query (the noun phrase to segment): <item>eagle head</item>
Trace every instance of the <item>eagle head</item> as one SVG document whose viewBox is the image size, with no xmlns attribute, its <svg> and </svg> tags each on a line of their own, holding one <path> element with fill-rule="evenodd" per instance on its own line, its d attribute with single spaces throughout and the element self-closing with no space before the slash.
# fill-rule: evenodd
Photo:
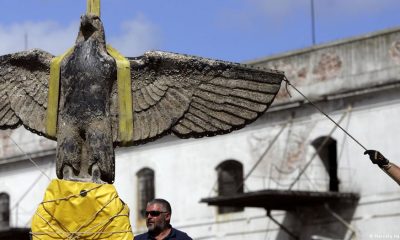
<svg viewBox="0 0 400 240">
<path fill-rule="evenodd" d="M 92 14 L 86 14 L 82 16 L 81 17 L 80 29 L 79 32 L 78 37 L 76 43 L 80 43 L 79 42 L 92 40 L 99 41 L 100 43 L 105 45 L 105 36 L 103 24 L 99 16 Z"/>
</svg>

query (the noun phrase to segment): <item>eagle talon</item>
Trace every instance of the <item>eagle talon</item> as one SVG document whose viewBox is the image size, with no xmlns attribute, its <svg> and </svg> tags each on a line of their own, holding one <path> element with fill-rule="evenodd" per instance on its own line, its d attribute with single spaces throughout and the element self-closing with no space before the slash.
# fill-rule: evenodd
<svg viewBox="0 0 400 240">
<path fill-rule="evenodd" d="M 91 171 L 92 181 L 95 183 L 102 184 L 105 182 L 101 180 L 101 173 L 100 169 L 97 164 L 94 164 L 91 169 Z"/>
<path fill-rule="evenodd" d="M 71 166 L 65 165 L 63 168 L 63 179 L 68 180 L 72 180 L 74 175 L 73 172 L 73 170 Z"/>
</svg>

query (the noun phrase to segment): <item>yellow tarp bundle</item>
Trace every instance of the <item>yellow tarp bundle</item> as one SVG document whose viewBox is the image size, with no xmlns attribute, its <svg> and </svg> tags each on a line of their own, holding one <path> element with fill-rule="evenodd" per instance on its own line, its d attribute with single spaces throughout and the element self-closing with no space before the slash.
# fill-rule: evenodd
<svg viewBox="0 0 400 240">
<path fill-rule="evenodd" d="M 126 204 L 121 201 L 113 185 L 109 184 L 98 184 L 87 182 L 80 182 L 61 180 L 56 179 L 51 182 L 46 191 L 44 200 L 39 206 L 32 220 L 32 239 L 42 239 L 46 240 L 61 239 L 72 239 L 76 240 L 81 239 L 105 239 L 132 240 L 133 236 L 129 220 L 129 209 Z"/>
</svg>

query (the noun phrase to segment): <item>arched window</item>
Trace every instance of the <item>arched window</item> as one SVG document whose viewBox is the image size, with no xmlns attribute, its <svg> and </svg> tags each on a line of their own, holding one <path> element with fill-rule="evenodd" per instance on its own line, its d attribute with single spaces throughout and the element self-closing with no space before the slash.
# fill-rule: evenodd
<svg viewBox="0 0 400 240">
<path fill-rule="evenodd" d="M 218 196 L 230 196 L 238 194 L 243 192 L 243 165 L 239 162 L 235 160 L 227 160 L 218 165 L 216 168 L 218 176 Z M 234 212 L 243 211 L 243 207 L 219 207 L 218 210 L 219 213 L 227 213 Z"/>
<path fill-rule="evenodd" d="M 0 229 L 5 229 L 9 228 L 10 224 L 10 198 L 8 194 L 6 193 L 0 193 Z"/>
<path fill-rule="evenodd" d="M 148 168 L 144 168 L 137 172 L 138 190 L 138 214 L 139 218 L 145 218 L 145 212 L 147 204 L 150 200 L 153 200 L 155 196 L 154 179 L 154 172 L 152 169 Z"/>
<path fill-rule="evenodd" d="M 339 191 L 339 182 L 338 175 L 337 167 L 338 169 L 337 160 L 337 143 L 335 139 L 328 137 L 328 138 L 324 136 L 318 138 L 312 142 L 312 146 L 318 151 L 318 155 L 320 158 L 325 168 L 329 175 L 329 190 L 335 192 Z"/>
</svg>

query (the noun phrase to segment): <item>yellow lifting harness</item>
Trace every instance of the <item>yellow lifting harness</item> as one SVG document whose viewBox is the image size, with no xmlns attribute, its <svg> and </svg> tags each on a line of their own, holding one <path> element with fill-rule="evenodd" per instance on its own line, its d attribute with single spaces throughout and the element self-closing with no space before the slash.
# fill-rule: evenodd
<svg viewBox="0 0 400 240">
<path fill-rule="evenodd" d="M 57 121 L 58 107 L 60 80 L 60 66 L 63 59 L 68 56 L 73 52 L 73 48 L 70 48 L 68 51 L 61 55 L 52 59 L 50 69 L 50 78 L 49 82 L 48 101 L 47 109 L 46 128 L 46 132 L 49 136 L 56 137 Z"/>
<path fill-rule="evenodd" d="M 130 61 L 119 53 L 119 52 L 109 45 L 107 45 L 107 53 L 114 58 L 116 62 L 117 68 L 118 101 L 119 109 L 119 138 L 123 145 L 124 144 L 133 140 L 133 118 L 131 84 Z M 67 52 L 60 56 L 54 58 L 51 63 L 50 72 L 47 113 L 46 124 L 46 134 L 52 137 L 56 137 L 57 129 L 57 121 L 60 84 L 60 67 L 63 59 L 69 56 L 73 51 L 73 47 L 67 51 Z M 94 14 L 100 16 L 100 0 L 87 0 L 87 13 Z"/>
<path fill-rule="evenodd" d="M 117 76 L 118 94 L 119 116 L 119 138 L 122 143 L 128 142 L 133 140 L 133 107 L 132 96 L 131 79 L 130 64 L 129 60 L 122 56 L 119 52 L 109 45 L 107 45 L 107 53 L 115 59 L 117 67 Z"/>
<path fill-rule="evenodd" d="M 97 239 L 120 240 L 132 240 L 133 236 L 129 219 L 129 209 L 127 205 L 121 201 L 113 185 L 111 184 L 98 184 L 87 182 L 83 182 L 69 181 L 56 179 L 51 182 L 46 191 L 43 202 L 39 206 L 33 218 L 31 227 L 33 240 L 38 239 L 48 240 L 61 239 L 76 240 Z"/>
<path fill-rule="evenodd" d="M 87 12 L 88 14 L 92 14 L 96 15 L 100 17 L 100 0 L 87 0 Z"/>
<path fill-rule="evenodd" d="M 113 185 L 111 184 L 99 184 L 88 182 L 69 181 L 56 179 L 51 182 L 46 191 L 43 202 L 39 206 L 32 220 L 31 231 L 32 229 L 32 239 L 41 239 L 45 240 L 62 239 L 75 240 L 98 239 L 121 240 L 133 240 L 133 235 L 129 219 L 129 208 L 119 197 Z M 133 140 L 133 120 L 130 65 L 129 60 L 124 57 L 110 46 L 107 46 L 107 52 L 115 59 L 117 67 L 118 100 L 119 108 L 119 138 L 122 143 L 128 142 Z M 72 53 L 75 48 L 71 48 L 67 52 L 60 56 L 54 58 L 51 63 L 46 124 L 46 132 L 49 136 L 56 137 L 57 131 L 57 120 L 59 99 L 60 81 L 60 68 L 62 61 Z M 87 13 L 100 16 L 100 0 L 87 0 Z"/>
</svg>

